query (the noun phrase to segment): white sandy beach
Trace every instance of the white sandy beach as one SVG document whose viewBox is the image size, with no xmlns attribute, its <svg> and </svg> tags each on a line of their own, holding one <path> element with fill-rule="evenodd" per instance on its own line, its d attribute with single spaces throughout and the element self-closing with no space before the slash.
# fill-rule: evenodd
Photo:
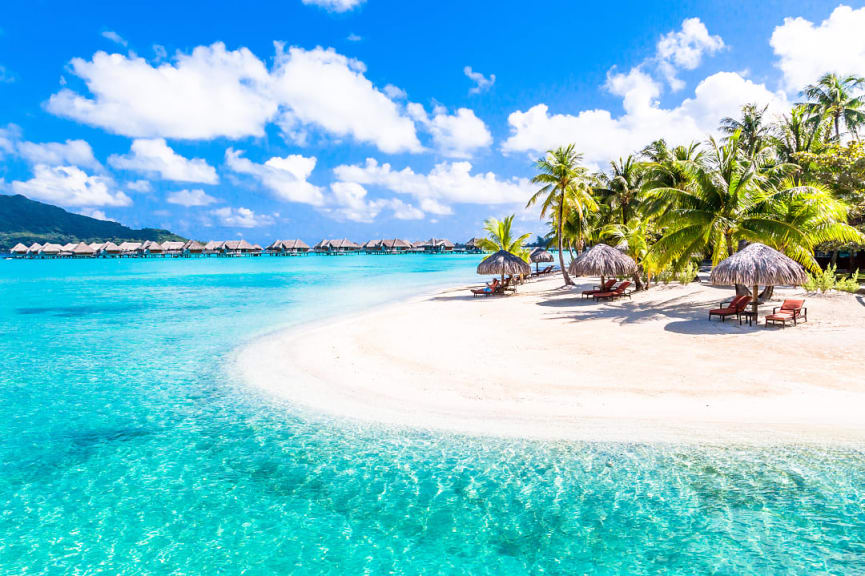
<svg viewBox="0 0 865 576">
<path fill-rule="evenodd" d="M 453 289 L 317 326 L 274 334 L 257 341 L 239 354 L 238 365 L 245 380 L 297 405 L 334 416 L 384 424 L 484 435 L 564 440 L 742 442 L 861 442 L 865 437 L 865 298 L 848 294 L 806 295 L 800 290 L 776 290 L 777 306 L 785 296 L 805 296 L 810 321 L 797 327 L 775 328 L 740 326 L 736 320 L 707 320 L 708 310 L 732 295 L 732 289 L 698 284 L 661 286 L 609 304 L 580 299 L 580 292 L 594 282 L 581 278 L 579 286 L 566 290 L 559 275 L 521 285 L 518 295 L 473 299 L 465 288 Z"/>
</svg>

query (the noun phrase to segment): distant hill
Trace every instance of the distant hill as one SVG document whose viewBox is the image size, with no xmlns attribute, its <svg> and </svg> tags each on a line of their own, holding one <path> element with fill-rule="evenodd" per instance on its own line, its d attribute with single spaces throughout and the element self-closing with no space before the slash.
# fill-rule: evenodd
<svg viewBox="0 0 865 576">
<path fill-rule="evenodd" d="M 115 222 L 101 220 L 68 212 L 62 208 L 31 200 L 21 195 L 6 196 L 0 194 L 0 252 L 8 251 L 18 242 L 29 245 L 35 242 L 41 243 L 50 242 L 62 244 L 73 242 L 99 242 L 112 241 L 116 243 L 124 241 L 182 241 L 186 239 L 163 229 L 146 228 L 138 230 L 132 229 Z"/>
</svg>

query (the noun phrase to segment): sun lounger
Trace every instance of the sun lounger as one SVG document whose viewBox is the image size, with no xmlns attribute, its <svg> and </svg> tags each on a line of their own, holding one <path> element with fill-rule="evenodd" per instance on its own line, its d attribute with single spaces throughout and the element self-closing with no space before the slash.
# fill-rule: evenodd
<svg viewBox="0 0 865 576">
<path fill-rule="evenodd" d="M 729 316 L 735 316 L 740 319 L 742 313 L 750 302 L 752 296 L 748 295 L 736 296 L 726 307 L 724 302 L 720 303 L 720 308 L 709 310 L 709 320 L 713 316 L 720 316 L 722 323 Z"/>
<path fill-rule="evenodd" d="M 794 299 L 785 299 L 780 309 L 777 307 L 773 308 L 773 313 L 765 317 L 765 325 L 768 326 L 770 322 L 774 325 L 779 323 L 785 328 L 787 321 L 792 321 L 795 327 L 799 321 L 807 322 L 807 308 L 804 307 L 804 300 Z"/>
<path fill-rule="evenodd" d="M 487 284 L 484 288 L 471 290 L 473 297 L 480 296 L 488 296 L 496 293 L 500 287 L 498 279 L 494 279 L 491 283 Z"/>
<path fill-rule="evenodd" d="M 597 301 L 604 299 L 614 300 L 624 296 L 631 297 L 630 292 L 625 291 L 631 284 L 630 280 L 622 282 L 612 290 L 603 292 L 599 292 L 593 295 L 593 298 Z"/>
<path fill-rule="evenodd" d="M 596 294 L 604 292 L 609 292 L 617 282 L 615 278 L 607 281 L 601 286 L 595 286 L 594 289 L 582 291 L 582 298 L 588 298 L 592 297 Z"/>
</svg>

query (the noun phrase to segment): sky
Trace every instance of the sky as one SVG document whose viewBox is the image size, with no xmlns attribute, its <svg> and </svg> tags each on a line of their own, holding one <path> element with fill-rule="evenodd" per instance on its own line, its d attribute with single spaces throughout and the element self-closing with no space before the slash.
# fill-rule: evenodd
<svg viewBox="0 0 865 576">
<path fill-rule="evenodd" d="M 524 204 L 534 191 L 534 162 L 549 149 L 574 142 L 589 167 L 597 170 L 661 137 L 676 145 L 715 136 L 719 120 L 748 103 L 768 105 L 772 114 L 783 114 L 799 97 L 800 89 L 826 72 L 865 75 L 865 9 L 862 2 L 571 2 L 551 0 L 540 5 L 511 1 L 282 0 L 266 2 L 55 2 L 33 0 L 7 4 L 0 12 L 0 194 L 20 194 L 76 212 L 137 227 L 160 227 L 200 240 L 243 238 L 261 243 L 278 238 L 424 239 L 434 236 L 463 241 L 480 234 L 485 218 L 516 214 L 519 231 L 543 233 L 546 225 Z"/>
</svg>

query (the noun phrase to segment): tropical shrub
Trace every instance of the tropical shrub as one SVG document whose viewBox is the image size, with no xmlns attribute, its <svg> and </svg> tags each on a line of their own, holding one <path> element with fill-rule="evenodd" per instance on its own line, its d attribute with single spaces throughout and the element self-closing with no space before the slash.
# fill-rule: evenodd
<svg viewBox="0 0 865 576">
<path fill-rule="evenodd" d="M 860 291 L 859 274 L 858 269 L 850 276 L 836 274 L 836 266 L 830 264 L 826 269 L 812 275 L 809 273 L 808 278 L 803 287 L 810 292 L 826 292 L 832 290 L 836 290 L 854 293 Z"/>
</svg>

